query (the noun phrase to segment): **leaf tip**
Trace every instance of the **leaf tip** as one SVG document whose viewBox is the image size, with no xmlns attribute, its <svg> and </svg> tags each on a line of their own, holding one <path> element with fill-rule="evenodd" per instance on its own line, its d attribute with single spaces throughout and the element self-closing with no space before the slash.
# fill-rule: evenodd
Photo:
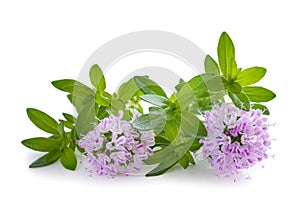
<svg viewBox="0 0 300 204">
<path fill-rule="evenodd" d="M 97 64 L 94 64 L 90 67 L 93 68 L 99 68 L 101 67 Z"/>
<path fill-rule="evenodd" d="M 26 111 L 27 113 L 33 110 L 35 108 L 27 108 Z"/>
<path fill-rule="evenodd" d="M 51 81 L 52 87 L 53 85 L 56 89 L 57 88 L 56 83 L 57 85 L 58 80 L 53 80 L 55 81 Z"/>
<path fill-rule="evenodd" d="M 34 162 L 33 162 L 27 167 L 29 168 L 33 168 L 42 167 L 44 166 L 40 166 L 38 165 Z"/>
<path fill-rule="evenodd" d="M 35 168 L 35 166 L 31 164 L 27 167 L 31 168 Z"/>
<path fill-rule="evenodd" d="M 26 140 L 22 140 L 21 143 L 23 145 L 26 147 Z"/>
<path fill-rule="evenodd" d="M 37 111 L 37 109 L 33 108 L 27 108 L 26 111 L 27 114 L 30 119 L 30 115 L 31 115 L 33 111 Z"/>
<path fill-rule="evenodd" d="M 229 37 L 228 33 L 225 31 L 223 31 L 221 35 L 222 36 L 224 36 Z"/>
</svg>

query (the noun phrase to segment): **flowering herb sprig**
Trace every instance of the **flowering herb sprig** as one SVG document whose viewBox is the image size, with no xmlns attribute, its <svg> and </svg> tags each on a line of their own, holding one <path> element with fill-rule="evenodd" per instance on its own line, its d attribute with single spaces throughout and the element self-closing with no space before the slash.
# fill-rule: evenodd
<svg viewBox="0 0 300 204">
<path fill-rule="evenodd" d="M 191 165 L 195 165 L 194 153 L 201 151 L 204 157 L 219 174 L 227 176 L 238 174 L 240 170 L 248 168 L 266 158 L 271 144 L 267 131 L 268 127 L 266 115 L 270 113 L 267 107 L 263 103 L 274 99 L 276 95 L 271 91 L 263 87 L 252 85 L 261 80 L 267 72 L 265 68 L 256 66 L 244 69 L 238 67 L 235 58 L 235 48 L 228 34 L 224 32 L 220 37 L 217 50 L 218 56 L 218 63 L 208 54 L 205 59 L 205 73 L 196 76 L 187 82 L 180 80 L 174 93 L 168 96 L 160 86 L 146 76 L 136 76 L 121 85 L 117 92 L 113 94 L 106 92 L 106 83 L 104 75 L 98 65 L 93 65 L 89 72 L 92 88 L 73 79 L 64 79 L 51 82 L 54 87 L 66 93 L 69 100 L 77 110 L 77 117 L 67 113 L 63 113 L 64 118 L 57 121 L 42 111 L 31 108 L 26 109 L 29 119 L 40 129 L 50 134 L 50 137 L 40 137 L 23 140 L 22 144 L 29 148 L 38 151 L 47 153 L 30 164 L 31 168 L 46 166 L 51 164 L 60 159 L 61 164 L 67 169 L 75 170 L 77 166 L 77 159 L 76 152 L 80 152 L 90 165 L 90 171 L 102 175 L 114 176 L 122 174 L 127 175 L 140 170 L 143 165 L 157 165 L 145 176 L 155 176 L 163 174 L 174 166 L 178 164 L 185 169 Z M 151 104 L 148 113 L 144 113 L 141 100 Z"/>
</svg>

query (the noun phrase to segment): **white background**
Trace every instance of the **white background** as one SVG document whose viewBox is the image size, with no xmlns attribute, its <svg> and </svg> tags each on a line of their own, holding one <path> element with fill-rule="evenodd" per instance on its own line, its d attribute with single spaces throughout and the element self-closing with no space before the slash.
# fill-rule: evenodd
<svg viewBox="0 0 300 204">
<path fill-rule="evenodd" d="M 44 203 L 99 203 L 110 202 L 151 203 L 155 202 L 202 203 L 252 203 L 273 202 L 299 203 L 298 189 L 299 179 L 299 104 L 296 97 L 299 93 L 299 58 L 300 36 L 299 23 L 300 15 L 297 1 L 255 1 L 192 1 L 186 0 L 181 2 L 156 0 L 146 1 L 54 1 L 11 1 L 0 1 L 0 79 L 1 127 L 0 132 L 1 144 L 0 153 L 1 157 L 0 178 L 2 190 L 0 198 L 1 202 Z M 227 31 L 235 43 L 238 63 L 242 68 L 257 65 L 268 67 L 268 72 L 262 84 L 277 93 L 277 99 L 268 104 L 272 112 L 270 120 L 277 124 L 270 132 L 275 140 L 271 152 L 277 156 L 265 162 L 265 168 L 257 167 L 250 171 L 252 179 L 235 182 L 215 177 L 204 163 L 185 171 L 178 168 L 163 176 L 153 178 L 135 177 L 122 177 L 113 180 L 99 177 L 89 178 L 83 169 L 73 172 L 62 169 L 59 163 L 51 167 L 36 169 L 28 169 L 28 164 L 40 155 L 24 147 L 19 142 L 27 137 L 47 136 L 31 124 L 26 115 L 26 107 L 33 107 L 43 110 L 58 119 L 61 112 L 72 112 L 72 108 L 68 103 L 64 93 L 58 91 L 49 84 L 53 80 L 65 78 L 76 78 L 82 66 L 90 55 L 101 45 L 115 37 L 130 32 L 150 29 L 170 31 L 186 37 L 202 48 L 205 52 L 215 56 L 218 38 L 222 31 Z"/>
</svg>

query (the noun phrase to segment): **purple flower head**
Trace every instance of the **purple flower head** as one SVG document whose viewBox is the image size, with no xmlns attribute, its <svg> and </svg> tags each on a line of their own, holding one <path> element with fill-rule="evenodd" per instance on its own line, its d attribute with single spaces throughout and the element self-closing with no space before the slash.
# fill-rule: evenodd
<svg viewBox="0 0 300 204">
<path fill-rule="evenodd" d="M 239 109 L 228 103 L 224 103 L 220 105 L 215 104 L 211 111 L 205 111 L 205 121 L 204 123 L 207 130 L 207 137 L 203 137 L 199 142 L 203 145 L 202 150 L 204 158 L 208 160 L 213 168 L 217 170 L 219 175 L 229 176 L 238 174 L 240 169 L 246 169 L 254 165 L 269 156 L 265 153 L 270 147 L 271 142 L 267 132 L 268 126 L 266 117 L 263 117 L 261 110 L 256 110 L 252 109 L 248 112 Z"/>
<path fill-rule="evenodd" d="M 113 177 L 120 174 L 127 175 L 140 170 L 144 160 L 153 154 L 152 146 L 155 144 L 154 136 L 152 132 L 148 131 L 139 131 L 133 128 L 131 122 L 122 120 L 123 112 L 121 110 L 117 117 L 112 114 L 107 118 L 104 118 L 94 129 L 86 134 L 82 139 L 78 141 L 78 145 L 85 150 L 85 154 L 87 155 L 87 160 L 91 165 L 93 172 L 95 172 L 99 175 L 107 175 Z"/>
</svg>

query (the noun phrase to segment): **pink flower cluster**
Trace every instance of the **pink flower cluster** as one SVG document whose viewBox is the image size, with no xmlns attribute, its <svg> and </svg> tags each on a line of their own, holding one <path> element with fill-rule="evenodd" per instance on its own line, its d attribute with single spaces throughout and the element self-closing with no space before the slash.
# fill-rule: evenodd
<svg viewBox="0 0 300 204">
<path fill-rule="evenodd" d="M 267 118 L 263 116 L 261 110 L 251 110 L 247 112 L 239 109 L 230 104 L 224 103 L 219 105 L 215 104 L 212 110 L 205 113 L 205 124 L 207 131 L 207 137 L 203 137 L 200 141 L 203 145 L 202 150 L 204 157 L 210 162 L 211 166 L 217 170 L 219 175 L 228 176 L 238 174 L 240 169 L 246 169 L 268 157 L 266 152 L 270 147 L 271 143 L 267 131 L 268 127 Z"/>
<path fill-rule="evenodd" d="M 103 119 L 93 130 L 87 133 L 78 143 L 79 146 L 84 149 L 87 156 L 87 161 L 93 166 L 93 172 L 95 172 L 99 175 L 107 175 L 113 177 L 120 174 L 127 175 L 140 170 L 144 160 L 148 158 L 148 156 L 153 155 L 153 151 L 151 148 L 155 143 L 154 136 L 151 131 L 139 131 L 134 129 L 129 121 L 122 120 L 123 113 L 121 110 L 117 116 L 111 115 L 107 118 Z"/>
</svg>

